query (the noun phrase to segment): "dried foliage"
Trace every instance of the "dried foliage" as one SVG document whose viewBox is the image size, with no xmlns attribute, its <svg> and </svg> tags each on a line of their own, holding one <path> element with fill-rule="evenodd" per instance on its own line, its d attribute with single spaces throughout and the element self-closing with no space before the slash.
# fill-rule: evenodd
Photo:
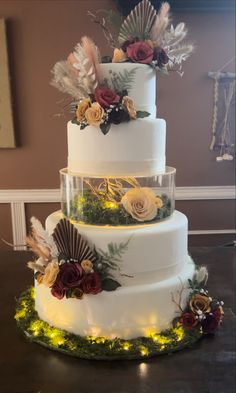
<svg viewBox="0 0 236 393">
<path fill-rule="evenodd" d="M 101 75 L 100 66 L 100 54 L 98 49 L 90 38 L 86 37 L 81 38 L 81 43 L 77 44 L 73 53 L 71 53 L 66 61 L 61 61 L 56 63 L 52 71 L 53 77 L 51 84 L 63 92 L 68 94 L 77 100 L 87 97 L 91 94 L 93 94 L 99 82 L 99 79 Z"/>
</svg>

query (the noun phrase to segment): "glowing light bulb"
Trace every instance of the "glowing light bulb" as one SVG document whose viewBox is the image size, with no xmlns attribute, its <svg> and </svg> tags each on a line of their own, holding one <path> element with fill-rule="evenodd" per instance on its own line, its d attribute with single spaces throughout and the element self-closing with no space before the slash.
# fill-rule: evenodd
<svg viewBox="0 0 236 393">
<path fill-rule="evenodd" d="M 106 339 L 103 337 L 98 337 L 97 339 L 96 337 L 96 342 L 97 344 L 101 344 L 105 343 Z"/>
<path fill-rule="evenodd" d="M 110 201 L 105 201 L 103 205 L 105 207 L 103 208 L 112 209 L 117 209 L 118 207 L 117 203 Z"/>
<path fill-rule="evenodd" d="M 140 348 L 140 352 L 142 356 L 146 356 L 150 353 L 149 352 L 147 348 L 143 346 L 143 347 Z"/>
<path fill-rule="evenodd" d="M 128 342 L 124 342 L 123 345 L 123 349 L 127 351 L 131 348 L 132 345 Z"/>
<path fill-rule="evenodd" d="M 177 342 L 178 341 L 184 340 L 183 339 L 185 335 L 184 330 L 182 326 L 176 328 L 174 328 L 173 331 L 175 334 L 177 338 Z"/>
</svg>

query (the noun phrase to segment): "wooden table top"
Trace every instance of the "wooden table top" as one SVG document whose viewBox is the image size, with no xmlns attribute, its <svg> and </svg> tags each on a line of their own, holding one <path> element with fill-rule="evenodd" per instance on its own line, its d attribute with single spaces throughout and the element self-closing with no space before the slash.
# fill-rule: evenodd
<svg viewBox="0 0 236 393">
<path fill-rule="evenodd" d="M 28 342 L 16 326 L 14 318 L 15 306 L 15 299 L 28 287 L 33 284 L 32 274 L 25 266 L 25 262 L 29 260 L 29 252 L 0 252 L 0 280 L 1 284 L 0 307 L 0 393 L 167 393 L 234 393 L 236 385 L 235 380 L 235 359 L 236 355 L 235 344 L 235 270 L 236 266 L 235 249 L 230 247 L 218 248 L 191 248 L 190 252 L 196 263 L 207 266 L 209 271 L 208 290 L 212 295 L 221 299 L 225 302 L 225 320 L 215 338 L 206 338 L 197 342 L 191 350 L 187 349 L 171 355 L 162 356 L 142 361 L 92 361 L 76 359 L 56 352 L 51 351 L 36 344 Z"/>
</svg>

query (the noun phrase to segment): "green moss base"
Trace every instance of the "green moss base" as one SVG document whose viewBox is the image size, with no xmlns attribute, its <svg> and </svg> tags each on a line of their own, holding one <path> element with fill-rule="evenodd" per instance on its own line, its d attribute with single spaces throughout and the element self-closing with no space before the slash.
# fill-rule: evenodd
<svg viewBox="0 0 236 393">
<path fill-rule="evenodd" d="M 112 339 L 108 339 L 104 337 L 94 337 L 88 336 L 84 337 L 69 333 L 63 330 L 52 327 L 47 323 L 39 319 L 37 312 L 35 311 L 34 288 L 32 287 L 21 294 L 20 298 L 17 302 L 15 318 L 18 326 L 24 333 L 29 340 L 39 344 L 52 350 L 58 351 L 67 355 L 85 359 L 107 360 L 128 359 L 140 359 L 152 357 L 158 355 L 169 354 L 176 351 L 193 346 L 194 343 L 202 337 L 202 333 L 198 330 L 186 330 L 181 327 L 172 328 L 160 333 L 147 337 L 139 337 L 134 339 L 126 340 L 118 338 Z"/>
<path fill-rule="evenodd" d="M 62 206 L 62 213 L 71 220 L 77 222 L 81 222 L 90 225 L 112 225 L 110 226 L 130 225 L 151 224 L 167 218 L 173 213 L 173 206 L 170 199 L 164 194 L 159 196 L 163 204 L 162 208 L 157 209 L 157 215 L 153 220 L 140 222 L 133 218 L 124 208 L 121 204 L 113 204 L 116 208 L 109 208 L 109 202 L 99 198 L 90 191 L 86 191 L 82 196 L 76 196 L 73 201 L 71 201 L 69 207 L 66 202 Z"/>
</svg>

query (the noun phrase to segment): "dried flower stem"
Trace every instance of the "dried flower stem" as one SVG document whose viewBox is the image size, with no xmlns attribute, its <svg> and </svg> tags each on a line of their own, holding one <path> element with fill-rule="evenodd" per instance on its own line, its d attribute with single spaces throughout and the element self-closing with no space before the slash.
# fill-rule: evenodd
<svg viewBox="0 0 236 393">
<path fill-rule="evenodd" d="M 181 306 L 183 293 L 184 289 L 184 286 L 182 281 L 180 277 L 179 278 L 181 285 L 181 289 L 177 291 L 178 295 L 178 301 L 175 300 L 173 292 L 171 292 L 171 299 L 172 301 L 177 307 L 180 311 L 182 314 L 184 311 Z"/>
<path fill-rule="evenodd" d="M 88 14 L 91 18 L 94 23 L 99 24 L 103 31 L 105 37 L 109 44 L 112 48 L 116 48 L 116 43 L 111 33 L 107 27 L 106 26 L 106 21 L 104 17 L 103 16 L 102 21 L 99 20 L 95 14 L 94 14 L 90 11 L 88 11 Z"/>
</svg>

